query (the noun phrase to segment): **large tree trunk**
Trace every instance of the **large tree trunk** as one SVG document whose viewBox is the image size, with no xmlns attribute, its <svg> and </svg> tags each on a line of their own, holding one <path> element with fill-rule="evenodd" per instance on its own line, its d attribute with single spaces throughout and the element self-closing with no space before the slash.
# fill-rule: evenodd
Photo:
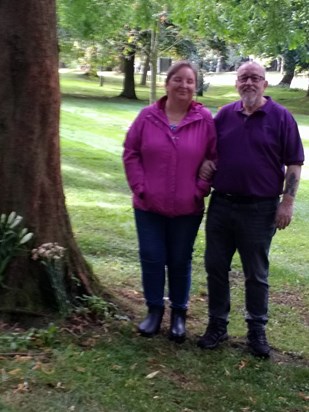
<svg viewBox="0 0 309 412">
<path fill-rule="evenodd" d="M 68 296 L 84 293 L 91 293 L 98 288 L 98 284 L 83 258 L 74 239 L 71 226 L 65 204 L 60 167 L 59 132 L 59 120 L 60 98 L 58 70 L 58 50 L 56 32 L 55 0 L 1 0 L 0 5 L 0 48 L 1 52 L 0 67 L 0 191 L 0 213 L 8 213 L 15 211 L 24 218 L 25 225 L 34 233 L 32 248 L 47 242 L 56 242 L 67 249 L 63 273 L 64 273 Z M 5 274 L 5 288 L 0 286 L 1 308 L 22 308 L 30 310 L 49 310 L 56 307 L 56 301 L 43 265 L 37 261 L 31 260 L 30 251 L 27 256 L 14 258 L 10 263 Z"/>
<path fill-rule="evenodd" d="M 282 87 L 285 87 L 290 88 L 292 81 L 294 77 L 296 65 L 297 55 L 296 51 L 292 50 L 290 50 L 285 53 L 284 52 L 283 59 L 284 65 L 283 69 L 284 71 L 282 80 L 280 81 L 278 85 Z"/>
<path fill-rule="evenodd" d="M 127 56 L 123 57 L 124 71 L 124 76 L 123 89 L 120 95 L 120 97 L 124 97 L 130 99 L 137 99 L 137 97 L 135 91 L 134 67 L 135 53 L 135 51 L 133 51 Z"/>
</svg>

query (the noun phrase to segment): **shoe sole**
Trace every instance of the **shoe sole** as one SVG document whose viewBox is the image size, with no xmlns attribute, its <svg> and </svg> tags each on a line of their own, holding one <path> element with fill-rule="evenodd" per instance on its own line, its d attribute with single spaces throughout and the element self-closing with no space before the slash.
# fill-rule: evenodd
<svg viewBox="0 0 309 412">
<path fill-rule="evenodd" d="M 139 329 L 138 328 L 138 332 L 142 337 L 146 337 L 149 338 L 153 337 L 158 334 L 159 334 L 160 330 L 160 327 L 159 329 L 155 331 L 150 333 L 143 331 Z"/>
<path fill-rule="evenodd" d="M 172 334 L 169 335 L 169 340 L 172 341 L 176 342 L 174 343 L 179 343 L 179 344 L 183 343 L 186 339 L 186 335 L 177 336 Z"/>
<path fill-rule="evenodd" d="M 249 343 L 248 345 L 250 352 L 254 357 L 268 359 L 270 356 L 270 349 L 269 351 L 264 353 L 258 352 L 251 347 Z"/>
<path fill-rule="evenodd" d="M 262 358 L 266 359 L 270 357 L 270 348 L 268 352 L 259 352 L 254 349 L 251 345 L 250 342 L 247 341 L 247 345 L 251 354 L 257 358 Z"/>
<path fill-rule="evenodd" d="M 220 343 L 229 339 L 228 334 L 224 334 L 226 335 L 222 335 L 217 341 L 217 342 L 212 345 L 206 345 L 199 341 L 197 342 L 197 346 L 201 348 L 202 349 L 214 349 L 218 347 Z"/>
</svg>

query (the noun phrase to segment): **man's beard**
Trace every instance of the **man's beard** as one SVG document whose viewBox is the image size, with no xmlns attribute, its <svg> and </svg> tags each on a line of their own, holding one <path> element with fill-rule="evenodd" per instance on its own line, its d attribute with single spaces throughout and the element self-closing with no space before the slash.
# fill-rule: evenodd
<svg viewBox="0 0 309 412">
<path fill-rule="evenodd" d="M 250 107 L 254 107 L 256 104 L 258 100 L 258 97 L 256 93 L 249 92 L 243 92 L 241 98 L 242 96 L 242 100 L 245 106 Z"/>
</svg>

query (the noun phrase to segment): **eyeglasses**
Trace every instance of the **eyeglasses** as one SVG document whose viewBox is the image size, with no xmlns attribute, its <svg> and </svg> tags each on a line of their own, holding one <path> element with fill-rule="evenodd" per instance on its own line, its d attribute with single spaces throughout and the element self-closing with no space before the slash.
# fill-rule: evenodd
<svg viewBox="0 0 309 412">
<path fill-rule="evenodd" d="M 246 83 L 248 80 L 249 78 L 252 82 L 253 83 L 258 83 L 263 80 L 265 80 L 265 78 L 261 76 L 257 75 L 248 76 L 244 75 L 237 78 L 237 80 L 241 83 Z"/>
</svg>

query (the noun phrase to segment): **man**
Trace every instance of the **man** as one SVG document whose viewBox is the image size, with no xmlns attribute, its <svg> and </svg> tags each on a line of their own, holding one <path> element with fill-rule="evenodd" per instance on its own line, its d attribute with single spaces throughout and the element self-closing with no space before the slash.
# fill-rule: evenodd
<svg viewBox="0 0 309 412">
<path fill-rule="evenodd" d="M 204 349 L 213 349 L 221 342 L 228 339 L 227 328 L 230 305 L 229 271 L 234 252 L 239 251 L 245 279 L 245 293 L 246 321 L 248 326 L 247 343 L 253 354 L 262 357 L 269 357 L 270 349 L 265 332 L 265 326 L 268 320 L 268 288 L 269 252 L 271 241 L 276 229 L 284 229 L 290 224 L 293 213 L 293 205 L 299 182 L 302 165 L 304 161 L 304 152 L 297 125 L 291 114 L 284 108 L 263 94 L 267 84 L 264 68 L 255 62 L 247 62 L 240 67 L 237 73 L 236 87 L 242 100 L 224 106 L 215 117 L 217 132 L 218 164 L 202 168 L 200 177 L 209 178 L 210 171 L 214 172 L 212 193 L 207 215 L 205 265 L 207 273 L 209 321 L 205 334 L 198 340 L 198 346 Z"/>
</svg>

